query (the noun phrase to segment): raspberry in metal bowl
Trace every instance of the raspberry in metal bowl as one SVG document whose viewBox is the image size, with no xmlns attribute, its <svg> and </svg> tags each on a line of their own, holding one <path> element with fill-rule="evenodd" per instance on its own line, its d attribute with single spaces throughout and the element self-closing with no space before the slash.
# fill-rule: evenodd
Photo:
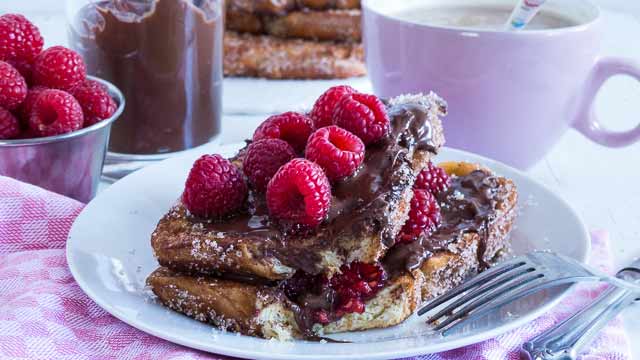
<svg viewBox="0 0 640 360">
<path fill-rule="evenodd" d="M 115 103 L 116 108 L 110 117 L 89 126 L 69 132 L 48 136 L 53 130 L 43 127 L 42 137 L 33 137 L 26 133 L 24 138 L 5 140 L 0 140 L 0 175 L 7 176 L 42 187 L 51 191 L 73 198 L 82 202 L 87 202 L 94 197 L 98 186 L 106 152 L 112 123 L 118 119 L 125 107 L 125 100 L 119 89 L 109 82 L 96 78 L 88 77 L 89 81 L 97 82 L 106 88 L 109 95 Z M 37 97 L 45 112 L 49 106 L 56 110 L 56 93 L 53 91 L 50 103 L 45 104 L 43 97 Z M 31 117 L 30 119 L 36 122 L 40 119 Z"/>
</svg>

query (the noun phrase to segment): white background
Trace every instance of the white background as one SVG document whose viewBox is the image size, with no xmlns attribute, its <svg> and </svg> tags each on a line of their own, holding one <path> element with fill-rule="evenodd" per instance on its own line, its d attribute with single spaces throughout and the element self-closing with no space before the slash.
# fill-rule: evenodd
<svg viewBox="0 0 640 360">
<path fill-rule="evenodd" d="M 572 131 L 567 133 L 556 148 L 551 151 L 545 159 L 531 170 L 530 174 L 548 185 L 568 200 L 579 213 L 590 228 L 602 228 L 610 231 L 616 268 L 620 267 L 640 255 L 640 144 L 621 149 L 608 149 L 594 144 L 577 133 Z M 606 30 L 604 54 L 630 57 L 640 62 L 640 0 L 600 0 L 596 1 L 605 11 Z M 640 85 L 629 78 L 619 77 L 607 83 L 597 102 L 597 113 L 607 126 L 615 130 L 629 129 L 640 123 Z M 23 13 L 41 27 L 48 45 L 66 44 L 64 8 L 64 0 L 0 0 L 0 13 L 9 12 Z M 227 116 L 224 121 L 221 142 L 226 143 L 238 142 L 249 136 L 257 124 L 263 120 L 264 116 Z M 625 324 L 632 346 L 634 359 L 640 359 L 640 305 L 624 313 Z"/>
</svg>

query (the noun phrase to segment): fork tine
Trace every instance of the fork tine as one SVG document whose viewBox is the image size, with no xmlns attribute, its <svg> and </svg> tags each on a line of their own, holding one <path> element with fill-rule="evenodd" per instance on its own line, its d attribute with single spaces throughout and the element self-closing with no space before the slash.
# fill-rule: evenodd
<svg viewBox="0 0 640 360">
<path fill-rule="evenodd" d="M 513 283 L 524 276 L 535 271 L 535 269 L 531 267 L 523 267 L 525 266 L 516 268 L 512 271 L 506 272 L 495 277 L 489 282 L 484 283 L 460 297 L 450 304 L 438 312 L 427 319 L 427 323 L 432 323 L 444 316 L 452 314 L 454 310 L 493 290 L 502 286 L 508 283 Z"/>
<path fill-rule="evenodd" d="M 545 276 L 538 272 L 531 273 L 523 279 L 519 279 L 515 281 L 505 283 L 498 287 L 478 297 L 454 313 L 436 326 L 435 326 L 433 330 L 440 331 L 454 322 L 461 320 L 466 316 L 467 320 L 471 312 L 485 304 L 505 296 L 512 292 L 516 291 L 521 288 L 526 286 L 536 280 L 543 278 Z M 509 296 L 508 298 L 509 302 L 513 298 Z"/>
<path fill-rule="evenodd" d="M 492 277 L 495 277 L 519 268 L 527 264 L 526 258 L 519 257 L 514 259 L 510 260 L 491 268 L 456 287 L 444 294 L 432 300 L 419 310 L 417 314 L 420 316 L 451 300 L 460 294 L 482 284 L 486 280 Z"/>
<path fill-rule="evenodd" d="M 592 279 L 589 277 L 576 276 L 578 277 L 569 276 L 567 277 L 550 280 L 543 279 L 542 281 L 534 282 L 530 282 L 528 286 L 520 289 L 514 289 L 513 293 L 497 297 L 484 303 L 479 302 L 479 303 L 474 312 L 467 311 L 467 316 L 464 318 L 448 327 L 444 332 L 445 334 L 463 324 L 474 320 L 496 310 L 498 308 L 544 289 L 565 284 L 570 284 L 583 279 Z M 447 325 L 443 325 L 438 330 L 444 329 Z"/>
</svg>

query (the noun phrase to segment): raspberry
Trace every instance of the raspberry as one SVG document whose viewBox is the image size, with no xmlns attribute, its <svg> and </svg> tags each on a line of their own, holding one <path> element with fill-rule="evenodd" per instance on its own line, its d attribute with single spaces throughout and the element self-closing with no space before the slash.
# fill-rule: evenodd
<svg viewBox="0 0 640 360">
<path fill-rule="evenodd" d="M 61 90 L 48 89 L 42 91 L 35 101 L 31 110 L 28 121 L 30 127 L 36 136 L 53 136 L 71 132 L 82 128 L 83 118 L 82 109 L 73 96 Z"/>
<path fill-rule="evenodd" d="M 82 57 L 74 51 L 61 46 L 54 46 L 44 51 L 37 56 L 33 68 L 33 80 L 34 84 L 67 91 L 71 90 L 73 87 L 81 83 L 86 77 L 86 68 Z"/>
<path fill-rule="evenodd" d="M 17 108 L 25 99 L 28 91 L 26 82 L 19 72 L 8 63 L 0 60 L 0 106 L 10 110 Z"/>
<path fill-rule="evenodd" d="M 365 146 L 361 140 L 356 136 L 348 131 L 336 126 L 328 126 L 318 130 L 311 135 L 308 142 L 305 154 L 306 158 L 320 165 L 324 170 L 329 180 L 334 181 L 353 175 L 364 160 Z"/>
<path fill-rule="evenodd" d="M 333 114 L 333 123 L 357 135 L 367 145 L 375 142 L 387 135 L 390 126 L 390 122 L 385 110 L 384 104 L 374 95 L 355 93 L 344 96 L 337 104 Z"/>
<path fill-rule="evenodd" d="M 34 105 L 40 94 L 48 88 L 40 86 L 34 86 L 29 89 L 26 97 L 19 109 L 19 115 L 24 122 L 28 122 L 28 119 L 32 111 Z"/>
<path fill-rule="evenodd" d="M 309 115 L 312 119 L 315 127 L 317 129 L 327 126 L 332 125 L 333 121 L 333 112 L 338 102 L 346 95 L 358 92 L 355 89 L 347 85 L 341 85 L 332 87 L 322 94 L 316 101 Z"/>
<path fill-rule="evenodd" d="M 286 141 L 278 139 L 264 139 L 253 143 L 249 146 L 246 157 L 243 162 L 243 171 L 255 189 L 259 192 L 263 192 L 267 190 L 267 185 L 280 167 L 296 157 L 295 151 Z"/>
<path fill-rule="evenodd" d="M 329 317 L 329 315 L 326 310 L 322 309 L 318 309 L 314 314 L 314 321 L 317 323 L 325 325 L 330 323 L 331 321 Z"/>
<path fill-rule="evenodd" d="M 22 60 L 30 62 L 42 51 L 44 41 L 38 29 L 22 15 L 16 14 L 5 14 L 0 17 L 0 60 L 6 61 L 11 60 Z"/>
<path fill-rule="evenodd" d="M 33 83 L 32 82 L 32 78 L 33 64 L 30 62 L 23 60 L 8 60 L 7 62 L 10 64 L 21 74 L 28 86 Z"/>
<path fill-rule="evenodd" d="M 435 196 L 429 192 L 424 190 L 415 189 L 413 197 L 411 201 L 411 208 L 409 212 L 409 217 L 407 221 L 403 226 L 398 237 L 398 242 L 410 242 L 416 239 L 423 234 L 428 236 L 435 230 L 441 219 L 440 209 L 437 203 Z"/>
<path fill-rule="evenodd" d="M 281 283 L 282 288 L 288 298 L 294 301 L 299 301 L 301 296 L 305 294 L 319 294 L 323 289 L 323 288 L 328 282 L 325 275 L 312 275 L 299 270 L 290 278 Z"/>
<path fill-rule="evenodd" d="M 436 166 L 431 162 L 429 162 L 427 167 L 424 168 L 419 174 L 414 185 L 414 189 L 420 189 L 428 191 L 435 195 L 440 192 L 445 190 L 449 187 L 450 183 L 450 179 L 448 175 L 445 170 L 441 168 Z"/>
<path fill-rule="evenodd" d="M 268 209 L 272 217 L 287 221 L 294 225 L 305 227 L 315 227 L 328 215 L 331 199 L 331 190 L 329 182 L 324 172 L 316 163 L 303 159 L 294 159 L 281 167 L 268 184 L 266 196 Z"/>
<path fill-rule="evenodd" d="M 258 127 L 254 133 L 253 140 L 256 141 L 267 138 L 279 138 L 289 143 L 297 153 L 301 153 L 304 149 L 308 138 L 313 131 L 311 119 L 305 115 L 294 112 L 286 112 L 282 114 L 271 116 Z"/>
<path fill-rule="evenodd" d="M 387 275 L 382 267 L 376 264 L 371 264 L 355 262 L 348 265 L 341 266 L 339 274 L 333 276 L 330 281 L 331 286 L 336 292 L 338 296 L 338 302 L 335 316 L 340 317 L 347 313 L 360 313 L 364 312 L 365 306 L 364 302 L 372 298 L 384 287 L 387 277 Z"/>
<path fill-rule="evenodd" d="M 195 161 L 186 181 L 185 188 L 182 198 L 183 203 L 192 214 L 203 218 L 220 217 L 231 214 L 241 208 L 247 195 L 247 188 L 240 170 L 228 160 L 217 154 L 215 155 L 204 155 Z"/>
<path fill-rule="evenodd" d="M 84 127 L 90 126 L 96 123 L 112 116 L 115 112 L 117 108 L 117 104 L 109 94 L 106 87 L 97 81 L 91 80 L 85 80 L 71 90 L 71 93 L 81 105 L 85 118 Z"/>
<path fill-rule="evenodd" d="M 311 275 L 301 271 L 297 271 L 292 277 L 280 283 L 281 287 L 288 298 L 297 304 L 302 305 L 303 319 L 311 327 L 314 323 L 327 324 L 332 320 L 329 313 L 323 304 L 314 301 L 308 302 L 309 298 L 322 298 L 332 301 L 326 297 L 331 297 L 332 292 L 329 289 L 329 282 L 326 276 L 322 275 Z"/>
<path fill-rule="evenodd" d="M 0 107 L 0 140 L 12 139 L 18 137 L 20 134 L 20 128 L 18 119 L 10 112 L 5 109 Z"/>
</svg>

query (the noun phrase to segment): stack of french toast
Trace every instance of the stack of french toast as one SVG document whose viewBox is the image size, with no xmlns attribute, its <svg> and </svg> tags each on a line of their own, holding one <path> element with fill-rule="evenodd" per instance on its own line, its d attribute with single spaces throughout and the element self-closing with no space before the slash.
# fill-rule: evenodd
<svg viewBox="0 0 640 360">
<path fill-rule="evenodd" d="M 309 79 L 344 78 L 364 75 L 365 71 L 361 41 L 361 22 L 360 0 L 227 0 L 226 5 L 224 54 L 224 70 L 226 76 L 238 76 L 261 77 L 275 79 Z"/>
<path fill-rule="evenodd" d="M 196 161 L 187 178 L 183 195 L 160 221 L 150 240 L 160 266 L 146 281 L 161 303 L 179 312 L 222 329 L 258 337 L 281 339 L 316 339 L 327 334 L 393 326 L 409 318 L 422 303 L 461 283 L 464 279 L 489 267 L 509 250 L 509 234 L 516 215 L 517 190 L 513 182 L 480 165 L 464 162 L 433 163 L 444 142 L 441 118 L 447 113 L 446 103 L 435 94 L 405 95 L 383 100 L 342 85 L 325 91 L 308 114 L 289 112 L 268 118 L 257 129 L 245 147 L 229 160 L 217 155 L 205 155 Z"/>
</svg>

